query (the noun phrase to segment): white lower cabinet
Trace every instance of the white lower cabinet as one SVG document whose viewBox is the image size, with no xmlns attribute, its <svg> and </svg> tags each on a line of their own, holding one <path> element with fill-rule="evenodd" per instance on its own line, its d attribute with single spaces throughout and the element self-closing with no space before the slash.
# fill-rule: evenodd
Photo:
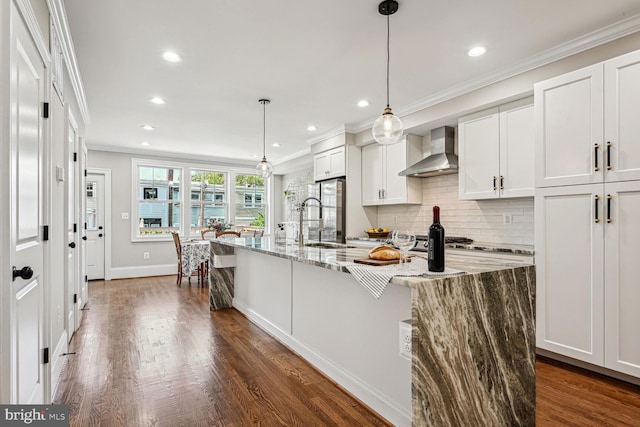
<svg viewBox="0 0 640 427">
<path fill-rule="evenodd" d="M 576 359 L 634 376 L 640 377 L 640 338 L 637 331 L 640 320 L 640 282 L 637 271 L 640 248 L 640 223 L 637 218 L 640 211 L 640 181 L 542 188 L 536 189 L 535 203 L 536 217 L 537 313 L 536 341 L 537 347 Z"/>
</svg>

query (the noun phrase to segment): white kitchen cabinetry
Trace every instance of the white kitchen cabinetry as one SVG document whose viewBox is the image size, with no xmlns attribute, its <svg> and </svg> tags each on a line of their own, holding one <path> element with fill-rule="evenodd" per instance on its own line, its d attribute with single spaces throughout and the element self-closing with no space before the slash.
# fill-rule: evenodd
<svg viewBox="0 0 640 427">
<path fill-rule="evenodd" d="M 459 183 L 459 199 L 470 200 L 532 196 L 534 192 L 534 165 L 533 161 L 535 125 L 533 111 L 533 100 L 528 98 L 477 113 L 460 119 L 458 128 L 459 136 L 459 158 L 460 162 Z"/>
<path fill-rule="evenodd" d="M 420 178 L 400 176 L 397 174 L 421 159 L 422 149 L 422 142 L 420 137 L 413 135 L 408 135 L 398 143 L 390 145 L 371 144 L 362 148 L 362 206 L 401 204 L 420 204 L 422 200 L 422 187 Z"/>
<path fill-rule="evenodd" d="M 543 188 L 536 190 L 536 214 L 537 314 L 537 347 L 640 378 L 640 342 L 637 331 L 640 324 L 640 288 L 637 276 L 637 255 L 640 251 L 640 222 L 636 221 L 640 208 L 640 181 Z"/>
<path fill-rule="evenodd" d="M 342 146 L 314 155 L 314 180 L 318 181 L 345 176 L 346 174 L 346 166 L 345 147 Z"/>
<path fill-rule="evenodd" d="M 640 122 L 637 118 L 637 113 L 640 109 L 640 50 L 538 83 L 534 86 L 536 126 L 536 187 L 542 187 L 622 181 L 640 179 L 640 145 L 637 140 L 640 133 Z"/>
</svg>

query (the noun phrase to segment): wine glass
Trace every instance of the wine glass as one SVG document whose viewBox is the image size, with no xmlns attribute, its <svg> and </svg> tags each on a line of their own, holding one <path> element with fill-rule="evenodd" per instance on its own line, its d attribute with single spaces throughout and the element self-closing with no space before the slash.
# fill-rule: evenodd
<svg viewBox="0 0 640 427">
<path fill-rule="evenodd" d="M 401 253 L 401 261 L 403 265 L 402 268 L 405 269 L 408 267 L 406 266 L 407 260 L 407 255 L 408 251 L 414 247 L 416 238 L 414 232 L 407 230 L 394 230 L 392 234 L 392 241 L 395 246 L 398 247 Z"/>
</svg>

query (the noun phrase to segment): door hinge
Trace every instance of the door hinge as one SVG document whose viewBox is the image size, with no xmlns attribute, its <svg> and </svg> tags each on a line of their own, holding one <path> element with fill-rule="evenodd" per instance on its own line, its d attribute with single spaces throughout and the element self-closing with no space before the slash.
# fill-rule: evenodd
<svg viewBox="0 0 640 427">
<path fill-rule="evenodd" d="M 48 225 L 44 225 L 43 228 L 43 241 L 48 241 L 49 239 L 49 227 Z"/>
<path fill-rule="evenodd" d="M 73 299 L 73 303 L 76 304 L 77 302 L 77 294 L 74 294 Z"/>
<path fill-rule="evenodd" d="M 73 226 L 73 232 L 76 233 L 77 233 L 77 223 L 74 223 Z"/>
<path fill-rule="evenodd" d="M 49 362 L 49 349 L 48 347 L 43 349 L 43 364 L 48 364 Z"/>
<path fill-rule="evenodd" d="M 43 105 L 43 118 L 48 119 L 49 117 L 49 104 L 48 102 L 44 102 Z"/>
<path fill-rule="evenodd" d="M 88 276 L 86 275 L 85 274 L 84 279 L 85 283 L 88 282 Z"/>
<path fill-rule="evenodd" d="M 87 177 L 87 169 L 84 169 L 84 176 Z"/>
<path fill-rule="evenodd" d="M 85 221 L 84 225 L 84 229 L 87 230 L 87 224 Z"/>
<path fill-rule="evenodd" d="M 77 157 L 78 159 L 77 152 L 74 152 L 73 155 L 73 161 L 76 162 L 77 162 Z"/>
</svg>

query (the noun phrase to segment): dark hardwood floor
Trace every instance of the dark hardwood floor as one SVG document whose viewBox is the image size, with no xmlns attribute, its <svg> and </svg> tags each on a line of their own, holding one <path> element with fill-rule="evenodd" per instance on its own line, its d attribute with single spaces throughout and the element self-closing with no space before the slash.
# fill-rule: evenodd
<svg viewBox="0 0 640 427">
<path fill-rule="evenodd" d="M 186 279 L 180 288 L 175 285 L 175 276 L 90 282 L 90 299 L 82 326 L 72 339 L 69 352 L 74 352 L 63 372 L 54 403 L 70 405 L 71 426 L 245 426 L 249 425 L 282 426 L 372 426 L 389 424 L 233 309 L 214 312 L 208 310 L 208 289 L 188 285 Z M 640 387 L 541 358 L 537 363 L 537 426 L 640 426 Z"/>
</svg>

